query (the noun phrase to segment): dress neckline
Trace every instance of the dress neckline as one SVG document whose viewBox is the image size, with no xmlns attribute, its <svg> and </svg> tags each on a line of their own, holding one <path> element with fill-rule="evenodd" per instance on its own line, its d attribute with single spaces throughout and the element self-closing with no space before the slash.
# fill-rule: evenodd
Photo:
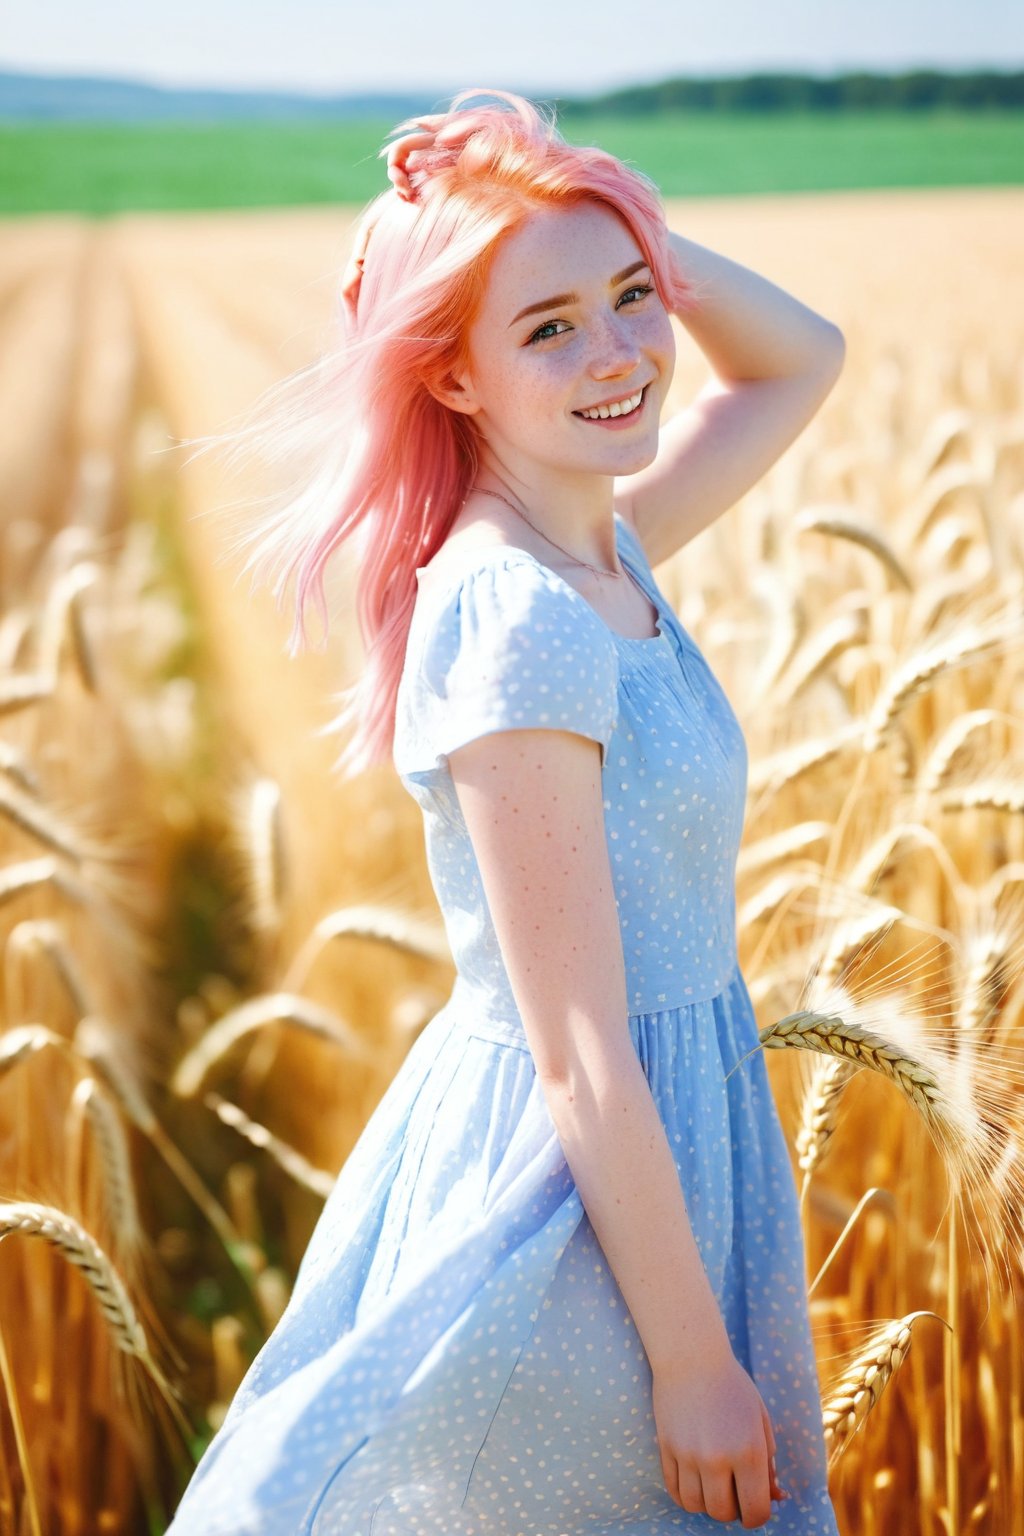
<svg viewBox="0 0 1024 1536">
<path fill-rule="evenodd" d="M 498 544 L 482 547 L 473 552 L 474 560 L 465 569 L 452 573 L 451 579 L 440 583 L 432 596 L 437 597 L 448 591 L 469 573 L 495 556 L 507 559 L 520 557 L 533 564 L 586 605 L 613 640 L 626 647 L 649 648 L 663 646 L 668 639 L 665 626 L 665 615 L 659 600 L 648 588 L 640 572 L 624 552 L 621 531 L 626 522 L 617 510 L 613 515 L 616 532 L 616 546 L 621 560 L 630 577 L 653 605 L 656 613 L 656 632 L 650 636 L 628 636 L 612 627 L 582 593 L 549 566 L 521 546 Z M 418 581 L 421 568 L 417 568 L 416 576 Z"/>
</svg>

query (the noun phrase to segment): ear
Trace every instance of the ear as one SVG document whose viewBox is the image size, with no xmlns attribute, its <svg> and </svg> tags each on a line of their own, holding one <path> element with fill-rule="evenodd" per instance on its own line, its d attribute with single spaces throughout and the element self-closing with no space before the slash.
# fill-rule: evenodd
<svg viewBox="0 0 1024 1536">
<path fill-rule="evenodd" d="M 469 415 L 476 414 L 481 408 L 474 395 L 468 375 L 462 375 L 457 378 L 449 372 L 441 385 L 428 385 L 429 392 L 441 403 L 451 409 Z"/>
</svg>

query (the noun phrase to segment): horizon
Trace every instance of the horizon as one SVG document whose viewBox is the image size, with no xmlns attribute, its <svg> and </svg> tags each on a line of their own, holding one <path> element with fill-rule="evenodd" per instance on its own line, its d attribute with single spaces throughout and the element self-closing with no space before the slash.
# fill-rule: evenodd
<svg viewBox="0 0 1024 1536">
<path fill-rule="evenodd" d="M 84 12 L 75 0 L 53 0 L 44 8 L 23 7 L 8 23 L 4 72 L 95 78 L 167 89 L 321 94 L 452 93 L 463 88 L 515 89 L 528 94 L 597 94 L 674 79 L 782 72 L 826 76 L 854 72 L 1013 70 L 1024 66 L 1024 36 L 1002 0 L 978 0 L 969 13 L 952 0 L 864 0 L 855 8 L 812 0 L 782 0 L 770 11 L 757 0 L 734 0 L 716 11 L 682 5 L 679 0 L 648 0 L 639 25 L 610 0 L 552 7 L 548 0 L 519 0 L 515 22 L 504 34 L 484 34 L 475 0 L 445 0 L 439 12 L 425 13 L 407 0 L 378 0 L 373 9 L 343 14 L 324 0 L 294 0 L 285 21 L 270 0 L 180 0 L 172 12 L 127 17 L 117 0 L 97 0 Z"/>
</svg>

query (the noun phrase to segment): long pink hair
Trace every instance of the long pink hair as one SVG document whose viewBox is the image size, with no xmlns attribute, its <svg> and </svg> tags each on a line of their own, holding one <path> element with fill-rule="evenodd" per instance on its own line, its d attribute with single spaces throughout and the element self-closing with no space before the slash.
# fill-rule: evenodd
<svg viewBox="0 0 1024 1536">
<path fill-rule="evenodd" d="M 570 146 L 532 103 L 514 93 L 473 89 L 456 94 L 443 121 L 431 120 L 436 132 L 458 119 L 457 143 L 410 151 L 406 170 L 416 201 L 404 201 L 391 187 L 366 206 L 355 230 L 356 242 L 371 228 L 355 316 L 339 302 L 332 322 L 336 335 L 315 362 L 264 391 L 238 431 L 186 441 L 216 448 L 230 441 L 229 463 L 254 451 L 297 471 L 286 493 L 245 512 L 245 524 L 231 549 L 254 546 L 240 574 L 252 571 L 252 586 L 271 584 L 280 612 L 289 578 L 296 576 L 290 656 L 308 647 L 304 606 L 314 597 L 324 633 L 315 649 L 324 650 L 330 626 L 323 574 L 331 553 L 354 534 L 358 556 L 356 603 L 367 663 L 358 682 L 340 692 L 345 708 L 321 733 L 355 727 L 335 767 L 346 777 L 392 757 L 397 692 L 417 588 L 415 573 L 442 545 L 479 468 L 477 428 L 470 416 L 447 409 L 429 389 L 468 367 L 467 334 L 480 306 L 499 243 L 535 210 L 598 201 L 624 218 L 651 268 L 655 287 L 669 310 L 696 308 L 695 293 L 672 259 L 658 187 L 646 175 L 599 148 Z M 459 114 L 460 104 L 477 95 L 497 97 L 511 106 L 487 105 Z M 403 120 L 388 136 L 417 130 L 418 119 Z"/>
</svg>

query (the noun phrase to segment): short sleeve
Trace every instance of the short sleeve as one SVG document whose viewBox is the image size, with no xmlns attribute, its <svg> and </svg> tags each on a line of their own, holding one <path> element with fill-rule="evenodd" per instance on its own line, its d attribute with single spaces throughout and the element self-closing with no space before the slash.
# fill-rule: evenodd
<svg viewBox="0 0 1024 1536">
<path fill-rule="evenodd" d="M 612 635 L 586 599 L 527 554 L 489 559 L 437 594 L 421 628 L 414 619 L 396 726 L 395 763 L 400 773 L 437 769 L 451 751 L 471 740 L 495 731 L 540 727 L 577 732 L 599 741 L 602 767 L 618 713 L 618 656 Z"/>
</svg>

